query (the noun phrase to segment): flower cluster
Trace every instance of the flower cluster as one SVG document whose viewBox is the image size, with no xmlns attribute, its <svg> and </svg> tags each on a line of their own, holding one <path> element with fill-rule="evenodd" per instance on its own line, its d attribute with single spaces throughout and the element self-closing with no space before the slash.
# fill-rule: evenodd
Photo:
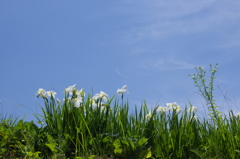
<svg viewBox="0 0 240 159">
<path fill-rule="evenodd" d="M 161 106 L 157 108 L 157 111 L 163 113 L 165 113 L 167 109 L 166 107 Z"/>
<path fill-rule="evenodd" d="M 83 98 L 85 97 L 85 93 L 83 87 L 81 90 L 77 90 L 76 85 L 75 83 L 74 85 L 70 86 L 64 90 L 65 96 L 65 100 L 63 101 L 72 103 L 75 107 L 80 107 L 83 102 Z M 91 104 L 93 108 L 99 108 L 99 106 L 101 110 L 105 110 L 105 106 L 106 106 L 105 102 L 107 102 L 109 98 L 109 97 L 105 92 L 101 91 L 99 91 L 101 92 L 96 94 L 89 100 L 91 100 Z M 164 106 L 160 106 L 155 109 L 153 113 L 159 112 L 162 113 L 166 113 L 166 111 L 169 111 L 177 113 L 177 114 L 182 111 L 182 110 L 179 105 L 175 102 L 171 103 L 166 103 L 166 105 Z M 49 97 L 54 99 L 57 93 L 53 91 L 45 91 L 44 89 L 40 88 L 36 93 L 37 97 L 47 98 Z M 129 93 L 127 89 L 127 85 L 124 85 L 122 88 L 117 90 L 117 94 L 119 95 L 123 95 L 125 92 L 128 93 Z M 191 106 L 187 111 L 191 113 L 191 112 L 195 112 L 194 113 L 198 110 L 197 107 Z M 146 119 L 150 119 L 152 117 L 152 113 L 150 110 L 149 112 L 145 117 Z M 62 102 L 61 101 L 57 99 L 57 103 L 59 104 Z M 239 113 L 235 116 L 240 117 L 240 113 Z"/>
<path fill-rule="evenodd" d="M 166 103 L 166 106 L 167 110 L 172 111 L 176 111 L 176 113 L 179 113 L 181 110 L 180 106 L 175 102 L 171 103 Z"/>
<path fill-rule="evenodd" d="M 155 107 L 157 108 L 153 111 L 156 112 L 154 111 L 161 113 L 166 113 L 168 111 L 177 113 L 177 114 L 181 112 L 182 110 L 179 105 L 175 102 L 171 103 L 166 103 L 166 105 L 165 106 L 161 106 Z M 192 106 L 186 111 L 189 112 L 193 112 L 195 113 L 198 109 L 196 108 L 198 107 Z M 146 114 L 145 118 L 148 119 L 152 117 L 152 113 L 150 110 L 148 114 Z M 193 116 L 194 119 L 197 119 L 197 116 Z"/>
<path fill-rule="evenodd" d="M 100 93 L 95 94 L 92 98 L 92 100 L 91 98 L 93 108 L 98 108 L 96 107 L 101 106 L 101 110 L 102 110 L 106 107 L 103 107 L 104 103 L 102 102 L 107 102 L 108 98 L 109 98 L 107 94 L 105 92 L 101 91 L 100 92 Z"/>
<path fill-rule="evenodd" d="M 68 100 L 76 107 L 80 107 L 81 103 L 83 102 L 83 98 L 85 95 L 84 89 L 78 90 L 76 88 L 76 84 L 75 84 L 71 86 L 69 86 L 69 87 L 65 89 L 65 93 L 68 97 Z"/>
<path fill-rule="evenodd" d="M 179 113 L 181 110 L 180 106 L 175 102 L 171 103 L 166 103 L 166 106 L 165 107 L 161 106 L 157 108 L 157 112 L 165 113 L 167 111 L 176 111 L 174 112 Z"/>
<path fill-rule="evenodd" d="M 156 112 L 165 113 L 167 111 L 173 111 L 177 113 L 179 113 L 181 110 L 179 105 L 175 102 L 171 103 L 166 103 L 166 106 L 165 107 L 161 106 L 157 107 Z M 150 119 L 152 117 L 152 113 L 150 110 L 148 114 L 146 114 L 145 118 L 148 119 Z"/>
<path fill-rule="evenodd" d="M 65 94 L 72 95 L 73 95 L 73 91 L 76 90 L 76 84 L 75 84 L 71 86 L 70 86 L 67 88 L 65 88 Z"/>
<path fill-rule="evenodd" d="M 65 95 L 66 93 L 67 100 L 71 102 L 75 107 L 79 107 L 83 101 L 83 98 L 85 95 L 84 89 L 78 90 L 76 88 L 76 84 L 75 84 L 71 86 L 70 86 L 64 90 Z M 44 89 L 40 88 L 36 93 L 37 97 L 47 98 L 50 97 L 55 98 L 55 97 L 57 93 L 53 91 L 45 91 Z M 56 99 L 58 104 L 59 104 L 62 102 L 58 99 Z M 64 98 L 63 100 L 65 100 Z"/>
<path fill-rule="evenodd" d="M 45 91 L 44 89 L 40 88 L 36 93 L 37 97 L 47 98 L 50 97 L 56 98 L 55 97 L 57 93 L 53 91 Z"/>
<path fill-rule="evenodd" d="M 96 100 L 95 101 L 99 100 L 106 101 L 108 100 L 108 96 L 105 92 L 101 91 L 100 92 L 100 93 L 95 94 L 92 99 Z"/>
</svg>

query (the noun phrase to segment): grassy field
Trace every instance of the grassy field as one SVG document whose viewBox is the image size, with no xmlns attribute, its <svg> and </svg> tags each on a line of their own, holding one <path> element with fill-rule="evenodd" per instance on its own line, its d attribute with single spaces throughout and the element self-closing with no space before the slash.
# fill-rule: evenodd
<svg viewBox="0 0 240 159">
<path fill-rule="evenodd" d="M 206 71 L 201 67 L 196 68 L 196 73 L 190 75 L 194 82 L 200 94 L 205 98 L 208 109 L 207 119 L 196 116 L 198 109 L 189 102 L 188 107 L 182 108 L 176 103 L 168 103 L 164 106 L 157 106 L 150 111 L 145 101 L 140 107 L 135 107 L 135 113 L 129 113 L 129 105 L 124 96 L 127 92 L 127 86 L 117 90 L 116 96 L 110 97 L 104 91 L 94 95 L 89 94 L 85 95 L 84 89 L 78 90 L 75 85 L 69 87 L 64 90 L 65 94 L 64 100 L 60 101 L 55 98 L 55 92 L 42 89 L 37 90 L 36 95 L 44 100 L 44 107 L 42 107 L 43 116 L 36 116 L 41 126 L 36 126 L 36 123 L 15 119 L 2 115 L 0 126 L 0 158 L 69 158 L 110 159 L 114 158 L 125 159 L 142 159 L 146 158 L 165 159 L 234 159 L 240 158 L 240 114 L 234 114 L 230 110 L 228 115 L 220 112 L 213 98 L 213 85 L 217 68 L 210 65 L 210 80 L 206 81 Z"/>
</svg>

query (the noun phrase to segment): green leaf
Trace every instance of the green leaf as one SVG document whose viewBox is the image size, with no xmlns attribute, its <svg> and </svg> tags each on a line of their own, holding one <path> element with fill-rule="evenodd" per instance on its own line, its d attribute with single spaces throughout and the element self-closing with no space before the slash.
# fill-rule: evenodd
<svg viewBox="0 0 240 159">
<path fill-rule="evenodd" d="M 53 143 L 54 141 L 53 142 L 53 137 L 51 135 L 47 135 L 47 139 L 49 143 Z"/>
<path fill-rule="evenodd" d="M 107 143 L 109 141 L 109 137 L 107 135 L 103 140 L 103 142 Z"/>
<path fill-rule="evenodd" d="M 43 124 L 43 122 L 41 121 L 36 122 L 39 124 Z"/>
<path fill-rule="evenodd" d="M 47 135 L 47 139 L 49 143 L 44 145 L 48 146 L 51 150 L 53 152 L 55 152 L 56 149 L 55 148 L 57 144 L 58 143 L 55 143 L 51 135 Z"/>
<path fill-rule="evenodd" d="M 92 155 L 88 158 L 90 159 L 94 159 L 96 156 L 97 155 Z"/>
<path fill-rule="evenodd" d="M 2 148 L 0 149 L 1 151 L 0 152 L 4 153 L 4 152 L 8 150 L 4 148 Z"/>
<path fill-rule="evenodd" d="M 50 143 L 52 144 L 45 144 L 46 146 L 50 148 L 52 152 L 55 152 L 55 146 L 58 144 L 54 143 Z"/>
<path fill-rule="evenodd" d="M 146 138 L 141 138 L 138 142 L 138 146 L 141 146 L 146 143 L 148 139 Z"/>
<path fill-rule="evenodd" d="M 33 157 L 33 153 L 32 152 L 28 152 L 28 154 L 27 155 L 31 157 L 32 155 Z"/>
<path fill-rule="evenodd" d="M 121 144 L 119 139 L 117 139 L 113 142 L 113 146 L 117 149 L 121 148 Z"/>
<path fill-rule="evenodd" d="M 122 149 L 115 149 L 114 152 L 116 155 L 123 157 L 125 156 Z"/>
<path fill-rule="evenodd" d="M 133 142 L 130 140 L 129 139 L 129 143 L 126 145 L 130 145 L 131 146 L 131 150 L 135 151 L 133 150 L 135 150 L 135 146 Z"/>
<path fill-rule="evenodd" d="M 153 157 L 152 156 L 151 148 L 149 148 L 141 152 L 139 157 L 142 159 Z"/>
</svg>

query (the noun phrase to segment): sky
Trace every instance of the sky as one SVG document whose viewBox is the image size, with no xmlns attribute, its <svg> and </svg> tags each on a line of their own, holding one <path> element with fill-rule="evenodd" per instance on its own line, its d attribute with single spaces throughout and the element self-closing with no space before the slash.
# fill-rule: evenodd
<svg viewBox="0 0 240 159">
<path fill-rule="evenodd" d="M 139 107 L 145 99 L 150 109 L 158 104 L 163 106 L 167 103 L 177 102 L 182 109 L 190 102 L 199 109 L 199 113 L 203 114 L 206 110 L 205 101 L 197 92 L 192 79 L 188 75 L 196 72 L 195 67 L 200 66 L 209 71 L 209 64 L 218 64 L 218 69 L 214 83 L 214 96 L 223 113 L 233 108 L 235 112 L 239 112 L 240 98 L 240 76 L 239 72 L 240 64 L 240 0 L 203 0 L 199 1 L 191 0 L 126 0 L 116 1 L 104 0 L 100 1 L 62 0 L 44 0 L 38 1 L 26 0 L 22 1 L 14 0 L 0 1 L 0 109 L 2 115 L 10 115 L 24 117 L 26 121 L 36 120 L 34 114 L 41 114 L 41 107 L 44 107 L 42 98 L 36 98 L 35 92 L 40 88 L 56 91 L 58 99 L 63 99 L 63 89 L 76 83 L 79 89 L 84 88 L 87 94 L 93 92 L 93 94 L 103 91 L 111 97 L 116 94 L 116 90 L 127 84 L 129 93 L 124 98 L 129 101 L 130 108 Z"/>
</svg>

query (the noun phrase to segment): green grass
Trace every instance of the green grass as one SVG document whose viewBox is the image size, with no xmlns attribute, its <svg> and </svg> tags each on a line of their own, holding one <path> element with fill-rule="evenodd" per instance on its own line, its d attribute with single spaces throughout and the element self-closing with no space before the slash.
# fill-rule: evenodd
<svg viewBox="0 0 240 159">
<path fill-rule="evenodd" d="M 86 96 L 83 89 L 78 91 L 75 86 L 68 87 L 65 91 L 65 98 L 61 102 L 56 99 L 54 92 L 46 92 L 42 89 L 36 94 L 44 100 L 44 107 L 42 108 L 43 116 L 37 115 L 36 116 L 42 126 L 38 128 L 34 122 L 26 122 L 23 120 L 12 120 L 2 117 L 0 125 L 0 158 L 7 158 L 93 158 L 98 159 L 102 158 L 137 159 L 149 158 L 164 159 L 210 159 L 214 158 L 221 159 L 234 159 L 240 158 L 240 118 L 231 111 L 226 115 L 219 111 L 213 97 L 213 84 L 217 67 L 210 66 L 210 81 L 205 81 L 206 71 L 201 67 L 196 68 L 197 73 L 191 75 L 197 88 L 201 94 L 206 100 L 206 105 L 208 108 L 208 118 L 201 118 L 196 116 L 198 113 L 189 101 L 189 106 L 181 109 L 176 103 L 170 103 L 165 107 L 156 106 L 153 110 L 149 110 L 145 100 L 140 107 L 135 107 L 134 113 L 129 112 L 130 106 L 123 96 L 126 92 L 126 86 L 119 92 L 120 96 L 116 95 L 110 98 L 102 91 L 94 96 L 90 94 Z M 192 111 L 188 110 L 192 107 Z"/>
</svg>

